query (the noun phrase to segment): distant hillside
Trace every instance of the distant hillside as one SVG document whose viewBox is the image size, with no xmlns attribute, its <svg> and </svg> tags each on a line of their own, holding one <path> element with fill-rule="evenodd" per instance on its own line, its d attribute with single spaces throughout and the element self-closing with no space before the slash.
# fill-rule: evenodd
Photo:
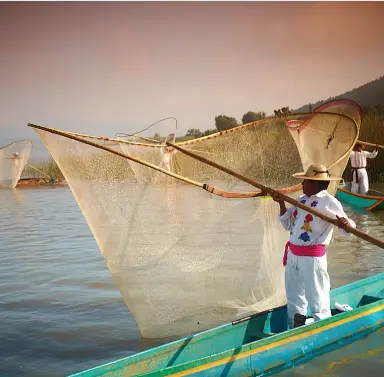
<svg viewBox="0 0 384 377">
<path fill-rule="evenodd" d="M 330 100 L 339 99 L 350 99 L 356 101 L 362 105 L 362 107 L 373 107 L 379 104 L 384 104 L 384 76 L 361 86 L 345 93 L 328 99 L 312 103 L 312 110 L 326 102 Z M 307 112 L 309 109 L 309 103 L 293 111 L 295 112 Z"/>
</svg>

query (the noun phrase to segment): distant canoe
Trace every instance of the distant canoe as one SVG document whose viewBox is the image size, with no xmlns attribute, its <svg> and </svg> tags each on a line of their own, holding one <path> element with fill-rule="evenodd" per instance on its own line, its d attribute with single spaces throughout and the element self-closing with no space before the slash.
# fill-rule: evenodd
<svg viewBox="0 0 384 377">
<path fill-rule="evenodd" d="M 173 342 L 85 371 L 72 375 L 72 377 L 114 377 L 121 376 L 130 377 L 134 376 L 147 377 L 179 377 L 183 376 L 210 377 L 224 376 L 229 377 L 248 377 L 274 373 L 307 361 L 319 354 L 339 347 L 373 331 L 384 325 L 384 272 L 331 291 L 331 305 L 332 317 L 294 329 L 287 330 L 286 321 L 286 305 L 202 332 L 186 338 Z M 335 303 L 348 304 L 353 310 L 342 312 L 335 309 Z"/>
<path fill-rule="evenodd" d="M 384 210 L 384 193 L 377 191 L 373 190 L 369 190 L 367 195 L 357 194 L 350 191 L 351 184 L 349 183 L 343 187 L 339 187 L 337 191 L 336 196 L 339 200 L 352 206 L 364 209 L 370 211 Z"/>
<path fill-rule="evenodd" d="M 56 179 L 52 181 L 46 178 L 21 178 L 18 182 L 16 188 L 23 188 L 41 186 L 67 186 L 67 184 L 65 180 L 61 179 Z"/>
</svg>

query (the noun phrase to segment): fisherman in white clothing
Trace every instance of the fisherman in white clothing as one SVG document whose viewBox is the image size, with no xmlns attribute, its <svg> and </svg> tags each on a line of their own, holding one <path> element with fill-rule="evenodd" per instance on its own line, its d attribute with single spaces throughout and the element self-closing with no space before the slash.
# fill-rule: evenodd
<svg viewBox="0 0 384 377">
<path fill-rule="evenodd" d="M 283 227 L 290 232 L 290 237 L 286 246 L 283 263 L 286 267 L 285 274 L 285 284 L 287 300 L 288 323 L 291 328 L 305 324 L 307 313 L 308 303 L 315 321 L 321 320 L 331 316 L 330 305 L 330 282 L 327 270 L 327 259 L 325 247 L 331 241 L 333 230 L 333 225 L 299 208 L 292 206 L 287 209 L 279 194 L 271 196 L 280 206 L 280 221 Z M 326 167 L 322 165 L 311 165 L 305 173 L 297 173 L 292 176 L 303 180 L 303 194 L 297 200 L 302 203 L 334 218 L 338 219 L 342 234 L 349 234 L 344 230 L 347 225 L 355 227 L 354 221 L 348 218 L 338 200 L 327 192 L 330 181 L 343 179 L 330 175 Z"/>
<path fill-rule="evenodd" d="M 369 189 L 368 177 L 366 169 L 367 162 L 366 159 L 369 158 L 375 158 L 379 152 L 375 149 L 373 152 L 363 151 L 363 147 L 361 143 L 356 143 L 350 155 L 350 159 L 352 168 L 352 180 L 351 191 L 355 193 L 366 194 Z"/>
<path fill-rule="evenodd" d="M 12 185 L 14 185 L 17 180 L 18 182 L 20 160 L 18 151 L 12 154 L 12 158 L 13 162 L 12 167 Z"/>
<path fill-rule="evenodd" d="M 172 147 L 168 146 L 167 146 L 160 148 L 161 154 L 161 161 L 159 166 L 164 169 L 168 171 L 171 171 L 171 166 L 172 158 L 177 151 Z M 169 142 L 173 144 L 175 141 L 175 134 L 172 133 L 167 136 L 166 141 L 167 142 Z"/>
</svg>

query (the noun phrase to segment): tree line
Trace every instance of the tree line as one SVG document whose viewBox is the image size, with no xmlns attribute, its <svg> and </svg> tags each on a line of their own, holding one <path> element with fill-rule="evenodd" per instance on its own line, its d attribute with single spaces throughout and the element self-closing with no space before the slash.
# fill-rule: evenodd
<svg viewBox="0 0 384 377">
<path fill-rule="evenodd" d="M 222 131 L 234 128 L 235 127 L 246 124 L 266 118 L 266 113 L 262 111 L 257 112 L 253 111 L 249 111 L 242 116 L 241 123 L 238 122 L 235 117 L 231 117 L 226 115 L 219 115 L 215 117 L 215 129 L 209 129 L 205 131 L 201 131 L 200 129 L 194 128 L 188 130 L 185 137 L 191 137 L 196 138 L 210 135 L 219 131 Z M 284 107 L 274 111 L 274 116 L 282 116 L 286 115 L 290 113 L 289 107 Z"/>
</svg>

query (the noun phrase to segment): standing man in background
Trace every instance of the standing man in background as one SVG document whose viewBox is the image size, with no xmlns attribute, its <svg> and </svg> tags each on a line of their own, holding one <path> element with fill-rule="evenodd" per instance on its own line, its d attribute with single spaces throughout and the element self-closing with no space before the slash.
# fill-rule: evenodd
<svg viewBox="0 0 384 377">
<path fill-rule="evenodd" d="M 355 193 L 363 194 L 367 194 L 369 187 L 368 177 L 366 169 L 367 158 L 375 158 L 378 153 L 377 149 L 372 152 L 362 151 L 363 147 L 361 143 L 356 143 L 350 155 L 350 159 L 352 168 L 352 182 L 351 191 Z"/>
</svg>

